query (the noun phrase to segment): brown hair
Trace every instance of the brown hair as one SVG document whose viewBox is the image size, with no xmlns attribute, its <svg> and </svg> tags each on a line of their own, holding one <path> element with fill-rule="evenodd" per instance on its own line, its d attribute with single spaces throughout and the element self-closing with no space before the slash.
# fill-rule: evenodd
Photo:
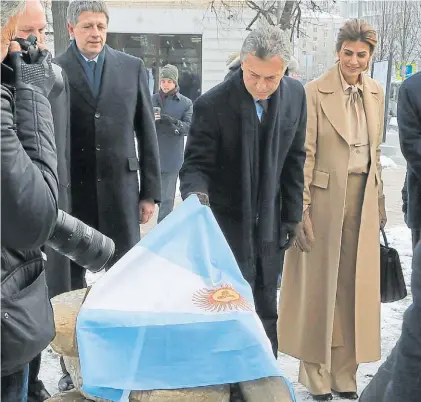
<svg viewBox="0 0 421 402">
<path fill-rule="evenodd" d="M 343 44 L 348 41 L 353 42 L 360 41 L 368 44 L 370 48 L 370 55 L 373 55 L 377 44 L 377 35 L 376 31 L 370 24 L 363 20 L 356 19 L 349 20 L 340 28 L 336 43 L 336 52 L 339 53 L 342 49 Z"/>
</svg>

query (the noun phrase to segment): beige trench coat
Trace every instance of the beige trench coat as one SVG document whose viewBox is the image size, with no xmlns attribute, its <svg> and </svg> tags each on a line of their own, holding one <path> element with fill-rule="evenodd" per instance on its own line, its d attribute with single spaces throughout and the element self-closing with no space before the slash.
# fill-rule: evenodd
<svg viewBox="0 0 421 402">
<path fill-rule="evenodd" d="M 303 361 L 331 365 L 331 346 L 341 346 L 341 330 L 333 327 L 342 228 L 346 195 L 350 151 L 343 89 L 337 65 L 319 78 L 306 86 L 308 113 L 306 143 L 304 205 L 311 205 L 310 212 L 315 238 L 315 243 L 310 253 L 303 253 L 295 246 L 286 252 L 282 281 L 278 326 L 279 350 Z M 378 201 L 382 191 L 380 156 L 380 147 L 383 132 L 384 96 L 381 86 L 367 75 L 363 77 L 363 101 L 367 120 L 371 162 L 364 197 L 357 255 L 355 294 L 355 321 L 356 357 L 358 363 L 380 360 L 380 287 L 379 210 Z"/>
</svg>

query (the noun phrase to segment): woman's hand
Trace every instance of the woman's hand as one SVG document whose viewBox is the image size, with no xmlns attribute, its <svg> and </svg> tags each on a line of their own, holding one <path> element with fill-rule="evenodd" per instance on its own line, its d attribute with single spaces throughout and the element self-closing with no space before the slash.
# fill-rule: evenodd
<svg viewBox="0 0 421 402">
<path fill-rule="evenodd" d="M 380 228 L 382 229 L 384 228 L 387 222 L 387 218 L 385 204 L 385 197 L 384 195 L 380 197 L 379 198 L 379 210 Z"/>
<path fill-rule="evenodd" d="M 300 248 L 304 252 L 310 252 L 313 246 L 315 239 L 313 231 L 312 224 L 309 212 L 309 206 L 304 209 L 302 222 L 297 225 L 297 229 L 296 246 Z"/>
</svg>

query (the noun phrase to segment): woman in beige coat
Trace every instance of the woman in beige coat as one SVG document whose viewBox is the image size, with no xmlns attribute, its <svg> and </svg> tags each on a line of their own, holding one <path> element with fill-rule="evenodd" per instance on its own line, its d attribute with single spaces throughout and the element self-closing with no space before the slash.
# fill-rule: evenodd
<svg viewBox="0 0 421 402">
<path fill-rule="evenodd" d="M 332 400 L 332 390 L 345 399 L 357 399 L 356 372 L 359 363 L 374 361 L 380 359 L 380 291 L 379 228 L 386 223 L 381 175 L 380 152 L 383 131 L 384 105 L 383 91 L 379 84 L 365 74 L 376 46 L 376 31 L 368 24 L 359 20 L 349 20 L 340 30 L 336 46 L 338 63 L 321 77 L 309 83 L 306 88 L 308 113 L 307 127 L 303 223 L 298 226 L 297 244 L 286 253 L 282 282 L 278 326 L 279 350 L 301 360 L 299 381 L 305 385 L 315 400 Z"/>
</svg>

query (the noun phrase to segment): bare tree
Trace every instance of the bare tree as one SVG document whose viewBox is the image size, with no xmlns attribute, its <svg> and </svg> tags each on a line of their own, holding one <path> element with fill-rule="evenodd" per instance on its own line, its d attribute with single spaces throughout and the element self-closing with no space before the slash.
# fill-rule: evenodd
<svg viewBox="0 0 421 402">
<path fill-rule="evenodd" d="M 404 64 L 412 62 L 419 56 L 419 40 L 421 33 L 421 1 L 403 0 L 399 2 L 399 8 L 396 13 L 396 35 L 394 45 L 395 60 Z"/>
<path fill-rule="evenodd" d="M 67 8 L 69 4 L 69 1 L 61 0 L 52 0 L 51 4 L 51 8 L 53 19 L 54 41 L 54 45 L 55 55 L 59 55 L 65 51 L 69 44 L 69 36 L 67 28 L 67 20 L 66 16 L 67 12 Z"/>
<path fill-rule="evenodd" d="M 258 1 L 250 0 L 239 1 L 221 0 L 211 0 L 208 4 L 208 10 L 214 14 L 217 19 L 223 14 L 225 18 L 221 18 L 221 20 L 226 19 L 230 20 L 238 17 L 245 10 L 251 10 L 254 15 L 251 20 L 246 26 L 246 30 L 252 30 L 255 23 L 262 18 L 266 20 L 269 24 L 279 26 L 284 30 L 290 32 L 291 40 L 294 35 L 298 37 L 301 32 L 300 27 L 301 19 L 303 11 L 314 12 L 318 12 L 327 11 L 322 7 L 322 3 L 330 4 L 335 4 L 337 0 L 332 0 L 323 2 L 310 0 L 262 0 Z"/>
<path fill-rule="evenodd" d="M 399 5 L 396 1 L 381 0 L 381 1 L 374 1 L 374 15 L 372 18 L 372 23 L 377 31 L 377 35 L 378 43 L 376 52 L 374 56 L 374 61 L 379 61 L 388 59 L 391 51 L 393 50 L 393 44 L 395 41 L 397 33 L 397 20 L 396 15 Z"/>
</svg>

